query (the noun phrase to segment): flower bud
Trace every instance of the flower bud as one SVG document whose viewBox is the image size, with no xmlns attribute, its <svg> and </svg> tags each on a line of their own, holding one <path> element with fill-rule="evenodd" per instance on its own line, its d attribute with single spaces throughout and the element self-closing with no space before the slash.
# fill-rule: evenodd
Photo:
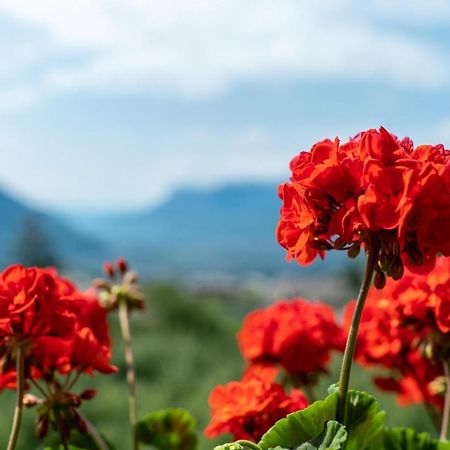
<svg viewBox="0 0 450 450">
<path fill-rule="evenodd" d="M 386 284 L 386 277 L 384 273 L 382 271 L 378 270 L 377 270 L 374 277 L 374 284 L 375 288 L 380 290 L 384 288 Z"/>
<path fill-rule="evenodd" d="M 404 268 L 403 263 L 400 258 L 396 258 L 393 262 L 390 268 L 391 275 L 394 281 L 395 280 L 396 281 L 402 278 L 404 272 Z"/>
<path fill-rule="evenodd" d="M 30 408 L 35 406 L 38 404 L 42 403 L 41 399 L 40 399 L 34 395 L 28 393 L 24 395 L 23 400 L 23 406 Z"/>
<path fill-rule="evenodd" d="M 124 282 L 128 284 L 134 284 L 138 282 L 138 275 L 136 272 L 130 271 L 124 275 Z"/>
<path fill-rule="evenodd" d="M 334 241 L 333 246 L 336 249 L 340 249 L 344 248 L 347 244 L 345 240 L 340 237 L 339 237 Z"/>
<path fill-rule="evenodd" d="M 326 240 L 315 237 L 313 240 L 309 241 L 309 246 L 317 250 L 331 250 L 333 247 L 334 246 L 327 241 Z"/>
<path fill-rule="evenodd" d="M 48 432 L 49 422 L 48 417 L 45 415 L 38 415 L 36 418 L 35 425 L 35 429 L 36 435 L 38 439 L 42 439 L 46 436 Z"/>
<path fill-rule="evenodd" d="M 407 248 L 407 253 L 409 261 L 412 265 L 418 266 L 423 265 L 424 261 L 423 255 L 415 246 L 411 245 L 410 244 Z"/>
<path fill-rule="evenodd" d="M 105 262 L 103 265 L 103 270 L 108 277 L 113 278 L 115 277 L 115 271 L 113 265 L 109 262 Z"/>
<path fill-rule="evenodd" d="M 117 261 L 117 266 L 122 275 L 123 275 L 127 272 L 128 268 L 128 264 L 126 260 L 123 258 L 119 258 Z"/>
<path fill-rule="evenodd" d="M 360 251 L 360 246 L 358 245 L 359 246 L 352 247 L 349 249 L 347 253 L 349 258 L 355 258 L 359 255 Z"/>
<path fill-rule="evenodd" d="M 97 392 L 95 389 L 87 389 L 82 392 L 81 391 L 80 398 L 83 400 L 90 400 L 94 398 L 96 396 Z"/>
<path fill-rule="evenodd" d="M 81 401 L 80 396 L 79 396 L 75 394 L 70 394 L 70 404 L 71 402 L 72 406 L 77 407 L 81 405 Z"/>
</svg>

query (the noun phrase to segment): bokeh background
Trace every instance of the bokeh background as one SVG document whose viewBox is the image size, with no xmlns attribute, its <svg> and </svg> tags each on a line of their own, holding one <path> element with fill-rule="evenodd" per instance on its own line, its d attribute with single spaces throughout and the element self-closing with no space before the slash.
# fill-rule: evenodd
<svg viewBox="0 0 450 450">
<path fill-rule="evenodd" d="M 382 125 L 400 137 L 408 135 L 417 143 L 450 143 L 450 3 L 444 0 L 312 1 L 226 0 L 132 0 L 0 1 L 0 263 L 52 264 L 84 286 L 101 273 L 101 262 L 124 255 L 141 274 L 149 303 L 145 314 L 134 318 L 141 413 L 168 406 L 184 406 L 198 417 L 200 431 L 208 421 L 207 395 L 213 385 L 241 377 L 242 363 L 236 347 L 235 334 L 246 312 L 280 298 L 301 295 L 325 300 L 339 307 L 353 295 L 361 264 L 332 255 L 306 269 L 287 263 L 273 236 L 280 206 L 275 187 L 289 176 L 288 163 L 295 154 L 325 137 L 346 139 L 361 130 Z M 99 386 L 99 398 L 87 411 L 122 448 L 127 448 L 124 370 L 108 379 L 88 379 L 85 384 Z M 412 424 L 422 431 L 431 428 L 425 415 L 415 407 L 387 416 L 390 424 Z M 1 393 L 0 442 L 4 442 L 9 425 L 10 395 Z M 21 450 L 38 447 L 32 437 L 32 412 L 26 415 L 27 434 L 21 440 Z M 356 370 L 355 385 L 374 391 L 367 376 Z M 115 361 L 123 370 L 120 341 L 112 319 L 116 342 Z M 336 379 L 337 360 L 321 389 Z M 383 395 L 382 404 L 388 410 L 393 408 L 393 398 Z M 211 448 L 215 442 L 202 440 L 202 449 Z"/>
</svg>

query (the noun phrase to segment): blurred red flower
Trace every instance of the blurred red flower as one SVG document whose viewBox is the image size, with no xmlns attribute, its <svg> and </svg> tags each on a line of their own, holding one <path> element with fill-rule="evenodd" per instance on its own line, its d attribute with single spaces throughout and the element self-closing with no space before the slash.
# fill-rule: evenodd
<svg viewBox="0 0 450 450">
<path fill-rule="evenodd" d="M 398 280 L 403 275 L 404 266 L 432 268 L 437 251 L 450 256 L 450 193 L 449 152 L 441 146 L 420 146 L 414 149 L 412 141 L 408 138 L 399 140 L 384 129 L 363 131 L 344 145 L 337 138 L 333 141 L 325 140 L 314 145 L 309 152 L 302 152 L 292 160 L 290 167 L 292 172 L 291 181 L 279 186 L 279 195 L 282 200 L 281 216 L 277 229 L 278 242 L 287 250 L 287 257 L 303 265 L 311 263 L 317 255 L 323 258 L 326 250 L 347 249 L 350 255 L 356 255 L 360 248 L 380 250 L 378 271 Z"/>
<path fill-rule="evenodd" d="M 286 393 L 280 384 L 266 382 L 257 378 L 248 377 L 242 381 L 234 381 L 215 387 L 211 393 L 209 399 L 212 417 L 211 421 L 205 430 L 205 436 L 214 437 L 223 433 L 231 433 L 234 439 L 246 439 L 258 442 L 263 434 L 277 421 L 292 412 L 305 408 L 308 403 L 302 392 L 296 389 L 292 389 L 290 394 Z"/>
<path fill-rule="evenodd" d="M 336 322 L 334 311 L 331 307 L 319 302 L 313 302 L 298 298 L 290 301 L 282 300 L 266 308 L 257 310 L 249 314 L 244 320 L 243 326 L 238 335 L 239 346 L 244 357 L 251 363 L 274 363 L 279 364 L 291 375 L 295 376 L 297 380 L 303 383 L 308 383 L 317 372 L 324 372 L 330 359 L 330 354 L 332 350 L 342 351 L 345 343 L 345 339 L 341 328 Z"/>
<path fill-rule="evenodd" d="M 414 274 L 407 270 L 399 282 L 388 281 L 385 288 L 381 291 L 371 290 L 368 296 L 360 325 L 355 358 L 362 364 L 368 366 L 376 365 L 391 369 L 388 377 L 376 377 L 375 382 L 381 389 L 397 392 L 399 403 L 423 402 L 442 406 L 443 398 L 436 387 L 444 373 L 443 364 L 450 356 L 450 327 L 450 259 L 441 257 L 437 259 L 435 267 L 429 274 Z M 349 328 L 354 307 L 353 301 L 346 308 L 344 319 L 344 327 Z"/>
<path fill-rule="evenodd" d="M 17 346 L 21 345 L 26 355 L 26 376 L 33 379 L 47 376 L 55 370 L 65 375 L 71 371 L 82 371 L 90 373 L 95 370 L 105 373 L 114 372 L 116 368 L 110 364 L 110 342 L 106 317 L 106 310 L 100 306 L 92 293 L 80 293 L 70 281 L 59 276 L 54 269 L 29 268 L 19 265 L 7 267 L 0 275 L 0 387 L 15 387 L 15 355 Z"/>
</svg>

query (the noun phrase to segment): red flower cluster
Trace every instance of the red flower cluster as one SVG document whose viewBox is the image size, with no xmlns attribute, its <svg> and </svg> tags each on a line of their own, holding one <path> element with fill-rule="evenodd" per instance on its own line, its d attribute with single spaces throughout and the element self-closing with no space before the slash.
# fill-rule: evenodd
<svg viewBox="0 0 450 450">
<path fill-rule="evenodd" d="M 323 258 L 325 250 L 336 249 L 347 249 L 350 256 L 356 256 L 362 244 L 366 250 L 380 251 L 378 272 L 399 280 L 402 276 L 405 264 L 411 268 L 423 266 L 432 267 L 437 252 L 450 256 L 450 153 L 441 145 L 434 146 L 426 145 L 414 148 L 412 141 L 408 138 L 399 140 L 384 129 L 363 131 L 344 145 L 338 141 L 325 140 L 314 145 L 309 152 L 302 152 L 292 160 L 290 167 L 292 172 L 291 182 L 279 186 L 279 194 L 282 201 L 281 216 L 277 229 L 277 237 L 280 244 L 287 249 L 288 260 L 294 258 L 301 264 L 308 265 L 318 255 Z"/>
<path fill-rule="evenodd" d="M 356 353 L 357 360 L 364 365 L 378 365 L 391 369 L 391 375 L 386 378 L 375 378 L 376 384 L 383 389 L 397 392 L 400 403 L 423 402 L 442 406 L 443 399 L 436 387 L 440 385 L 437 381 L 444 374 L 443 362 L 450 358 L 450 261 L 446 258 L 438 258 L 434 270 L 426 275 L 406 272 L 402 280 L 395 282 L 389 281 L 383 291 L 371 291 L 368 296 L 360 325 Z M 345 315 L 345 327 L 349 326 L 354 306 L 353 301 L 347 308 Z"/>
<path fill-rule="evenodd" d="M 307 383 L 319 372 L 324 372 L 330 359 L 330 351 L 335 350 L 343 351 L 345 341 L 343 332 L 336 322 L 334 311 L 331 307 L 319 302 L 311 302 L 300 298 L 290 301 L 282 300 L 266 308 L 257 310 L 251 313 L 245 318 L 243 326 L 238 335 L 239 346 L 244 357 L 252 364 L 264 362 L 280 365 L 289 374 L 293 376 L 301 383 Z"/>
<path fill-rule="evenodd" d="M 110 364 L 110 343 L 106 318 L 106 310 L 100 306 L 91 293 L 80 293 L 71 282 L 61 277 L 52 269 L 28 268 L 14 264 L 0 274 L 0 388 L 15 386 L 15 360 L 17 346 L 22 347 L 26 355 L 26 378 L 38 379 L 56 371 L 65 374 L 74 371 L 90 373 L 96 371 L 109 374 L 117 369 Z"/>
<path fill-rule="evenodd" d="M 213 419 L 205 430 L 206 437 L 214 437 L 223 433 L 231 433 L 235 439 L 247 439 L 258 442 L 263 434 L 277 421 L 292 412 L 305 408 L 309 404 L 300 390 L 292 389 L 290 395 L 286 393 L 281 385 L 264 381 L 257 378 L 249 377 L 239 381 L 233 381 L 221 386 L 215 387 L 211 393 L 209 399 Z"/>
<path fill-rule="evenodd" d="M 319 374 L 326 371 L 332 350 L 343 350 L 344 344 L 343 332 L 336 322 L 333 309 L 325 304 L 298 298 L 290 301 L 281 300 L 271 306 L 254 311 L 245 318 L 243 326 L 237 335 L 241 352 L 248 363 L 243 380 L 231 382 L 223 386 L 218 386 L 212 391 L 209 401 L 212 412 L 212 421 L 204 432 L 209 438 L 228 431 L 237 439 L 249 439 L 256 441 L 279 419 L 308 405 L 308 401 L 300 390 L 293 388 L 315 383 Z M 283 385 L 278 384 L 276 380 L 280 372 L 280 368 L 284 370 Z M 288 395 L 284 389 L 287 384 L 293 387 Z"/>
</svg>

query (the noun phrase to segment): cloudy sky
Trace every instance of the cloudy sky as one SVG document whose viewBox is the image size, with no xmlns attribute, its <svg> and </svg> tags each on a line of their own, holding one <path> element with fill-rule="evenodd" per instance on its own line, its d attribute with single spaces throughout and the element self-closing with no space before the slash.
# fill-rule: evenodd
<svg viewBox="0 0 450 450">
<path fill-rule="evenodd" d="M 363 129 L 383 125 L 398 135 L 410 135 L 417 143 L 442 142 L 450 146 L 450 2 L 442 0 L 311 1 L 307 0 L 105 0 L 0 0 L 0 185 L 29 202 L 52 209 L 77 209 L 104 210 L 137 208 L 157 202 L 181 186 L 214 186 L 236 180 L 275 180 L 288 176 L 287 163 L 297 151 L 324 137 L 347 137 Z"/>
</svg>

